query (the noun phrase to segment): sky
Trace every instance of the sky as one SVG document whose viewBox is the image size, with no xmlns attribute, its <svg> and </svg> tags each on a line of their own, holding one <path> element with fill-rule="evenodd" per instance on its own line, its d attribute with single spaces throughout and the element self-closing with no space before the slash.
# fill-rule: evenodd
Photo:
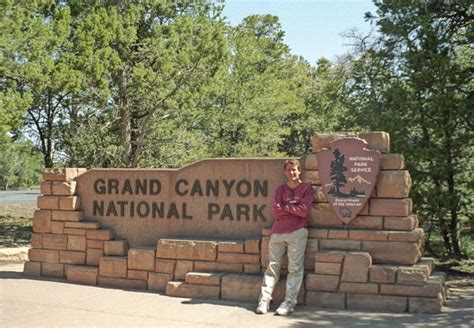
<svg viewBox="0 0 474 328">
<path fill-rule="evenodd" d="M 372 28 L 369 22 L 364 21 L 364 13 L 368 11 L 375 13 L 375 7 L 371 0 L 225 0 L 224 16 L 226 16 L 231 25 L 235 26 L 240 23 L 244 17 L 255 14 L 271 14 L 279 17 L 285 36 L 284 42 L 290 47 L 293 54 L 302 56 L 311 64 L 315 64 L 319 58 L 324 57 L 334 61 L 338 55 L 342 55 L 349 50 L 343 46 L 345 42 L 341 34 L 353 28 L 361 32 L 369 32 Z"/>
</svg>

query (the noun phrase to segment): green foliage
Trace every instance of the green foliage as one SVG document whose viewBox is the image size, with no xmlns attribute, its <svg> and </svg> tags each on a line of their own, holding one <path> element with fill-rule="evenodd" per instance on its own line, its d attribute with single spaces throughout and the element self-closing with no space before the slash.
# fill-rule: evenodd
<svg viewBox="0 0 474 328">
<path fill-rule="evenodd" d="M 6 92 L 18 92 L 14 77 L 25 71 L 23 93 L 28 101 L 19 102 L 26 123 L 24 129 L 41 147 L 46 167 L 59 162 L 64 165 L 112 167 L 131 166 L 179 166 L 204 157 L 302 155 L 309 151 L 312 133 L 318 129 L 329 130 L 338 126 L 337 122 L 344 110 L 340 102 L 345 70 L 323 60 L 316 69 L 291 55 L 289 49 L 283 42 L 284 33 L 277 17 L 269 15 L 248 17 L 235 29 L 222 21 L 220 3 L 203 1 L 188 2 L 156 1 L 130 2 L 87 2 L 71 1 L 60 4 L 37 2 L 10 3 L 5 16 L 11 23 L 16 19 L 19 23 L 6 28 L 2 33 L 11 54 L 5 64 Z M 41 40 L 37 45 L 31 30 L 33 25 Z M 4 100 L 14 101 L 15 97 L 5 92 Z M 21 54 L 21 59 L 12 54 Z"/>
<path fill-rule="evenodd" d="M 227 27 L 225 45 L 227 51 L 222 58 L 222 62 L 212 77 L 197 90 L 189 88 L 183 89 L 181 96 L 175 98 L 174 106 L 175 110 L 160 117 L 158 123 L 150 122 L 150 132 L 146 137 L 144 149 L 147 153 L 147 162 L 141 161 L 146 166 L 160 166 L 177 167 L 205 157 L 260 156 L 282 156 L 279 146 L 289 130 L 285 124 L 285 116 L 305 110 L 294 75 L 294 65 L 287 46 L 283 44 L 281 27 L 276 16 L 250 16 L 235 28 Z"/>
<path fill-rule="evenodd" d="M 284 125 L 290 127 L 290 132 L 286 137 L 280 147 L 287 154 L 293 156 L 299 156 L 309 153 L 311 149 L 312 138 L 315 132 L 347 130 L 347 126 L 344 121 L 344 117 L 348 116 L 348 107 L 345 103 L 347 96 L 345 85 L 348 78 L 348 71 L 344 64 L 331 63 L 327 59 L 321 58 L 317 63 L 316 67 L 312 67 L 305 62 L 298 60 L 294 61 L 293 73 L 298 86 L 298 97 L 304 100 L 304 109 L 300 111 L 288 113 L 284 121 Z"/>
<path fill-rule="evenodd" d="M 7 123 L 6 129 L 19 129 L 18 120 L 23 115 L 26 130 L 34 136 L 43 154 L 45 167 L 52 167 L 55 154 L 55 143 L 58 137 L 57 132 L 57 127 L 62 116 L 64 107 L 70 99 L 72 93 L 80 92 L 80 83 L 83 76 L 81 72 L 73 68 L 70 64 L 70 59 L 74 56 L 69 38 L 70 34 L 71 17 L 68 6 L 48 6 L 42 1 L 24 1 L 16 2 L 10 1 L 2 4 L 2 16 L 0 20 L 0 37 L 2 41 L 1 70 L 0 118 L 4 118 Z"/>
<path fill-rule="evenodd" d="M 31 100 L 31 94 L 26 90 L 22 93 L 21 86 L 22 83 L 21 78 L 22 73 L 10 76 L 9 71 L 15 70 L 15 59 L 22 60 L 19 54 L 22 47 L 23 41 L 31 31 L 22 31 L 20 26 L 29 24 L 24 22 L 26 19 L 21 14 L 13 15 L 12 13 L 14 5 L 13 1 L 0 2 L 0 43 L 1 45 L 0 58 L 0 132 L 2 135 L 13 128 L 18 128 L 20 124 L 25 111 Z"/>
<path fill-rule="evenodd" d="M 31 141 L 23 139 L 17 140 L 13 142 L 6 134 L 0 135 L 0 152 L 2 155 L 0 158 L 0 190 L 27 188 L 40 183 L 41 177 L 42 162 L 41 153 L 33 147 Z"/>
<path fill-rule="evenodd" d="M 58 143 L 58 149 L 62 152 L 64 159 L 64 165 L 67 167 L 121 167 L 121 162 L 120 160 L 123 149 L 120 145 L 120 138 L 116 120 L 109 111 L 99 112 L 95 110 L 82 109 L 79 114 L 74 110 L 70 111 L 70 118 L 68 122 L 61 125 L 61 138 Z"/>
<path fill-rule="evenodd" d="M 352 59 L 352 80 L 350 92 L 353 108 L 355 123 L 370 129 L 380 129 L 390 132 L 392 139 L 392 150 L 404 154 L 414 182 L 412 192 L 416 211 L 425 227 L 441 235 L 447 255 L 462 258 L 459 234 L 472 224 L 473 216 L 471 201 L 473 197 L 472 172 L 473 139 L 472 134 L 472 88 L 471 67 L 472 49 L 467 35 L 468 31 L 470 6 L 467 2 L 429 1 L 423 3 L 376 1 L 377 16 L 367 15 L 380 27 L 381 36 L 373 46 L 361 43 L 362 51 Z M 429 240 L 426 247 L 431 247 Z"/>
<path fill-rule="evenodd" d="M 204 131 L 204 141 L 208 146 L 210 156 L 220 157 L 239 156 L 274 156 L 281 155 L 278 147 L 283 138 L 288 132 L 288 128 L 282 124 L 287 114 L 303 110 L 303 100 L 298 97 L 297 86 L 292 76 L 289 49 L 282 43 L 283 33 L 277 17 L 269 15 L 263 16 L 249 16 L 238 26 L 229 32 L 228 45 L 230 53 L 225 64 L 209 86 L 206 96 L 203 100 L 204 110 L 199 124 Z"/>
<path fill-rule="evenodd" d="M 0 105 L 1 165 L 0 188 L 32 184 L 39 166 L 35 148 L 23 138 L 14 141 L 6 135 L 27 135 L 41 150 L 44 166 L 61 165 L 87 167 L 178 167 L 205 157 L 260 156 L 300 156 L 310 152 L 312 135 L 317 131 L 362 130 L 384 130 L 390 133 L 392 151 L 403 153 L 413 180 L 412 197 L 423 226 L 428 233 L 427 250 L 445 257 L 472 256 L 473 185 L 472 72 L 472 5 L 466 1 L 375 1 L 377 12 L 366 16 L 377 25 L 379 34 L 375 38 L 354 35 L 356 48 L 344 61 L 332 63 L 322 57 L 314 66 L 293 55 L 283 41 L 284 33 L 277 17 L 269 15 L 248 16 L 236 28 L 226 24 L 221 16 L 221 2 L 156 0 L 134 1 L 7 1 L 0 2 Z"/>
<path fill-rule="evenodd" d="M 201 87 L 214 73 L 218 67 L 224 54 L 223 24 L 219 18 L 220 10 L 218 6 L 210 5 L 205 1 L 182 2 L 160 1 L 144 1 L 146 2 L 100 3 L 93 6 L 83 15 L 77 17 L 77 27 L 74 32 L 74 46 L 77 52 L 74 65 L 89 76 L 88 98 L 93 100 L 95 105 L 99 103 L 103 104 L 96 115 L 101 116 L 104 111 L 112 122 L 112 131 L 120 138 L 111 138 L 113 153 L 121 158 L 112 158 L 112 163 L 122 166 L 133 166 L 150 165 L 153 161 L 152 141 L 147 137 L 154 134 L 152 129 L 162 127 L 164 117 L 179 122 L 191 110 L 188 106 L 199 92 Z M 78 111 L 79 118 L 86 115 Z M 79 153 L 70 157 L 79 158 Z"/>
</svg>

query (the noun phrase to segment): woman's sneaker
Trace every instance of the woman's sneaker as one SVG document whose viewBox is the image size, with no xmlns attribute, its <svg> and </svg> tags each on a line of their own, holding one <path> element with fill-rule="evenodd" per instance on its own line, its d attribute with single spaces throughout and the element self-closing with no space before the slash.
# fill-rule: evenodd
<svg viewBox="0 0 474 328">
<path fill-rule="evenodd" d="M 276 311 L 276 313 L 277 315 L 286 316 L 294 311 L 294 306 L 291 301 L 285 300 L 279 307 Z"/>
<path fill-rule="evenodd" d="M 264 301 L 260 301 L 255 311 L 258 314 L 266 314 L 269 310 L 270 306 L 269 302 Z"/>
</svg>

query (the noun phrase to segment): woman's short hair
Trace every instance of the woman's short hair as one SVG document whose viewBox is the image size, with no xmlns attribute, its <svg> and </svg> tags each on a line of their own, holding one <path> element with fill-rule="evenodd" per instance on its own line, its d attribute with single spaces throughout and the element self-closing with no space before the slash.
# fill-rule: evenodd
<svg viewBox="0 0 474 328">
<path fill-rule="evenodd" d="M 283 168 L 286 169 L 287 164 L 296 165 L 299 171 L 301 171 L 301 165 L 299 161 L 300 160 L 294 159 L 289 159 L 285 161 L 284 166 Z"/>
</svg>

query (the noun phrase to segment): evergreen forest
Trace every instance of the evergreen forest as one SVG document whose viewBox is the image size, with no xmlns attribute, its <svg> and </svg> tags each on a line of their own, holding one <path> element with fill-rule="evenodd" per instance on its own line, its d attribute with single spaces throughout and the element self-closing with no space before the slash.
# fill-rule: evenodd
<svg viewBox="0 0 474 328">
<path fill-rule="evenodd" d="M 16 189 L 38 184 L 42 167 L 132 168 L 137 167 L 176 168 L 203 158 L 222 157 L 298 157 L 311 152 L 311 138 L 316 131 L 387 131 L 391 137 L 391 152 L 403 154 L 413 181 L 411 196 L 427 237 L 426 248 L 428 254 L 439 258 L 460 260 L 474 255 L 473 203 L 473 137 L 474 5 L 469 0 L 375 1 L 376 10 L 364 15 L 374 28 L 370 35 L 348 30 L 345 37 L 349 45 L 335 61 L 321 58 L 314 63 L 292 54 L 284 39 L 285 33 L 276 15 L 248 15 L 238 26 L 230 26 L 222 12 L 225 1 L 193 0 L 96 0 L 2 0 L 0 6 L 0 189 Z"/>
</svg>

